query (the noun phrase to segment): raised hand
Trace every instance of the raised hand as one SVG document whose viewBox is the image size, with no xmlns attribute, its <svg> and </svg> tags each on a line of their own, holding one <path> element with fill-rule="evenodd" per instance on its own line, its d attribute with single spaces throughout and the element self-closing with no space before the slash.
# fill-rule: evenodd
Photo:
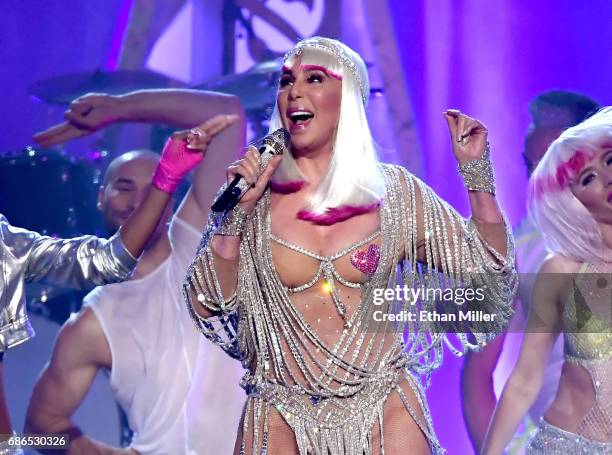
<svg viewBox="0 0 612 455">
<path fill-rule="evenodd" d="M 190 130 L 176 132 L 167 141 L 162 152 L 161 158 L 154 175 L 153 185 L 165 193 L 173 193 L 184 176 L 197 166 L 204 157 L 208 145 L 214 136 L 239 119 L 238 115 L 217 115 L 204 123 Z"/>
<path fill-rule="evenodd" d="M 447 109 L 444 113 L 450 131 L 454 154 L 459 164 L 475 160 L 479 158 L 483 155 L 487 142 L 488 130 L 480 121 L 470 117 L 455 109 Z"/>
<path fill-rule="evenodd" d="M 106 94 L 95 93 L 91 93 L 80 97 L 73 101 L 69 106 L 68 110 L 64 114 L 65 122 L 60 123 L 34 135 L 34 140 L 43 148 L 61 144 L 69 141 L 92 133 L 108 125 L 121 120 L 122 116 L 122 107 L 120 97 Z"/>
</svg>

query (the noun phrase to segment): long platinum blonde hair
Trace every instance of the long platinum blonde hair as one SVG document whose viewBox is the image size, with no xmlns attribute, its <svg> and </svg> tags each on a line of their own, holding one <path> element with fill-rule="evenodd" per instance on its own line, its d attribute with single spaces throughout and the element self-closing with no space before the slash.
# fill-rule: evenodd
<svg viewBox="0 0 612 455">
<path fill-rule="evenodd" d="M 566 256 L 582 262 L 595 263 L 610 262 L 612 257 L 612 249 L 606 246 L 599 226 L 588 210 L 572 193 L 570 185 L 587 162 L 603 147 L 612 145 L 612 107 L 606 107 L 581 123 L 564 131 L 557 140 L 552 143 L 534 171 L 529 183 L 528 198 L 530 215 L 545 237 L 548 249 L 552 252 Z"/>
<path fill-rule="evenodd" d="M 378 166 L 378 158 L 367 120 L 365 109 L 369 93 L 368 77 L 366 67 L 360 56 L 347 46 L 336 40 L 319 37 L 314 37 L 301 41 L 285 57 L 284 65 L 291 67 L 299 55 L 302 65 L 315 65 L 323 67 L 332 73 L 341 77 L 342 85 L 340 116 L 336 131 L 332 157 L 326 174 L 310 198 L 305 209 L 317 215 L 323 214 L 331 209 L 348 206 L 366 206 L 379 202 L 385 193 L 384 181 Z M 301 173 L 293 156 L 291 153 L 284 155 L 279 166 L 272 177 L 273 183 L 282 184 L 307 181 Z M 283 126 L 277 103 L 270 120 L 269 131 L 271 132 Z"/>
</svg>

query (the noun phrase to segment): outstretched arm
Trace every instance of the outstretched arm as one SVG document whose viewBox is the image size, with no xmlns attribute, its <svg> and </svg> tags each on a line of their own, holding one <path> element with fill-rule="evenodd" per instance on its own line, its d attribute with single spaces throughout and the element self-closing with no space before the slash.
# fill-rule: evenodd
<svg viewBox="0 0 612 455">
<path fill-rule="evenodd" d="M 245 140 L 245 121 L 244 112 L 239 101 L 235 96 L 206 91 L 192 90 L 169 89 L 167 90 L 142 90 L 119 96 L 103 94 L 88 94 L 73 101 L 65 114 L 66 122 L 61 123 L 35 135 L 34 139 L 44 148 L 90 134 L 111 124 L 119 122 L 140 122 L 165 123 L 181 128 L 189 128 L 209 120 L 220 114 L 236 115 L 236 120 L 214 138 L 208 146 L 206 164 L 197 167 L 190 192 L 178 214 L 182 218 L 199 230 L 202 229 L 213 197 L 224 179 L 223 171 L 236 157 Z"/>
<path fill-rule="evenodd" d="M 55 344 L 50 362 L 44 369 L 34 388 L 27 412 L 25 427 L 25 432 L 41 434 L 67 433 L 72 435 L 68 454 L 93 454 L 130 453 L 113 449 L 84 435 L 78 436 L 79 431 L 71 418 L 86 396 L 99 369 L 111 367 L 111 352 L 101 327 L 92 310 L 86 308 L 74 319 L 68 321 L 62 328 Z"/>
<path fill-rule="evenodd" d="M 572 275 L 565 268 L 562 260 L 553 256 L 542 265 L 534 286 L 532 309 L 518 360 L 504 388 L 489 426 L 482 449 L 482 453 L 488 455 L 502 454 L 512 438 L 520 422 L 536 398 L 541 386 L 543 374 L 548 361 L 549 354 L 560 332 L 561 322 L 561 301 Z"/>
<path fill-rule="evenodd" d="M 64 115 L 66 121 L 34 135 L 34 140 L 42 147 L 48 147 L 63 143 L 92 133 L 114 123 L 124 122 L 164 123 L 180 128 L 190 128 L 221 113 L 243 116 L 243 112 L 239 101 L 235 96 L 199 90 L 177 89 L 153 89 L 132 92 L 117 96 L 99 93 L 91 93 L 80 97 L 73 101 Z"/>
<path fill-rule="evenodd" d="M 225 170 L 237 157 L 245 143 L 245 120 L 243 111 L 236 98 L 224 96 L 222 99 L 218 99 L 200 114 L 213 114 L 215 108 L 224 113 L 231 113 L 237 120 L 214 137 L 207 146 L 206 153 L 206 162 L 196 168 L 192 181 L 192 186 L 177 213 L 180 218 L 187 222 L 199 231 L 203 230 L 212 203 L 218 189 L 225 182 Z M 213 92 L 204 92 L 208 95 L 201 99 L 207 98 Z M 211 99 L 215 99 L 217 94 L 212 95 Z"/>
<path fill-rule="evenodd" d="M 7 227 L 13 233 L 4 237 L 14 238 L 13 247 L 23 249 L 28 243 L 26 281 L 43 281 L 78 288 L 88 288 L 93 286 L 126 279 L 135 265 L 135 256 L 139 256 L 151 234 L 157 226 L 174 190 L 182 178 L 201 161 L 209 143 L 216 134 L 237 120 L 237 116 L 225 115 L 218 115 L 198 127 L 204 133 L 189 146 L 184 137 L 176 137 L 166 143 L 153 178 L 153 184 L 145 200 L 130 216 L 119 232 L 120 238 L 116 235 L 108 242 L 92 236 L 73 239 L 55 239 L 40 236 L 31 232 Z"/>
</svg>

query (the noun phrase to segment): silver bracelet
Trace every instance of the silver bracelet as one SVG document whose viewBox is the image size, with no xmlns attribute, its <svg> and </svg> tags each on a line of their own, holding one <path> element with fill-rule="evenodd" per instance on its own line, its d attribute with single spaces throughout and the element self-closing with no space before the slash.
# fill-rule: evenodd
<svg viewBox="0 0 612 455">
<path fill-rule="evenodd" d="M 464 181 L 464 183 L 468 190 L 474 191 L 485 192 L 494 195 L 496 194 L 495 182 L 492 164 L 490 157 L 490 147 L 488 142 L 487 142 L 483 155 L 479 158 L 460 165 L 458 166 L 458 170 Z"/>
<path fill-rule="evenodd" d="M 248 215 L 240 206 L 236 205 L 233 209 L 220 214 L 217 218 L 217 228 L 215 231 L 215 235 L 234 236 L 241 236 L 245 226 L 248 216 Z"/>
</svg>

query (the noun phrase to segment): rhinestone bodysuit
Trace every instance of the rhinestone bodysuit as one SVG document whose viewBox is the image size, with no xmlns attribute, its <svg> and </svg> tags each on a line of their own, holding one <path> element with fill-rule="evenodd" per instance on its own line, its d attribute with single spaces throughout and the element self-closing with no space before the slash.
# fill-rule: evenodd
<svg viewBox="0 0 612 455">
<path fill-rule="evenodd" d="M 236 295 L 224 299 L 216 274 L 211 242 L 216 230 L 214 223 L 209 224 L 184 284 L 184 294 L 194 322 L 204 335 L 242 363 L 247 371 L 241 382 L 248 396 L 241 432 L 240 454 L 264 454 L 279 428 L 271 423 L 279 414 L 290 429 L 299 454 L 368 455 L 378 448 L 384 453 L 385 442 L 401 436 L 403 432 L 385 432 L 386 404 L 393 403 L 418 426 L 434 454 L 444 453 L 434 433 L 423 389 L 430 373 L 441 364 L 444 343 L 457 353 L 478 347 L 503 329 L 512 315 L 511 303 L 516 285 L 512 237 L 506 228 L 508 254 L 503 257 L 483 240 L 473 222 L 464 220 L 421 181 L 399 166 L 380 165 L 386 184 L 386 193 L 380 208 L 381 230 L 332 256 L 321 256 L 272 235 L 269 192 L 261 198 L 242 235 Z M 487 298 L 480 307 L 498 317 L 492 322 L 473 322 L 467 330 L 451 329 L 460 346 L 456 348 L 451 335 L 441 331 L 438 323 L 425 321 L 377 322 L 374 313 L 378 311 L 390 314 L 432 309 L 435 302 L 410 302 L 396 298 L 376 303 L 377 292 L 399 287 L 442 286 L 444 282 L 487 289 Z M 298 300 L 319 281 L 329 281 L 335 310 L 342 321 L 338 335 L 333 337 L 311 324 Z M 282 283 L 272 258 L 271 241 L 316 259 L 320 264 L 314 278 L 303 285 L 290 288 Z M 375 270 L 358 283 L 344 279 L 336 270 L 333 261 L 374 240 L 380 235 L 380 249 Z M 350 292 L 357 292 L 358 301 L 349 312 L 343 298 Z M 215 315 L 202 319 L 193 308 L 200 304 Z"/>
</svg>

